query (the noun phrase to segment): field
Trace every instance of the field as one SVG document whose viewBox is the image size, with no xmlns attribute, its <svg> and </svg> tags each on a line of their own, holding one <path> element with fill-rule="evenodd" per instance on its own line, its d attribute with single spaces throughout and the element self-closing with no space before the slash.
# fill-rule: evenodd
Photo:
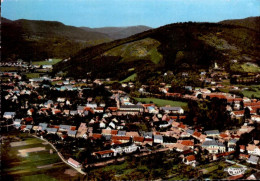
<svg viewBox="0 0 260 181">
<path fill-rule="evenodd" d="M 63 60 L 61 59 L 52 59 L 52 61 L 37 61 L 31 63 L 34 65 L 53 65 Z"/>
<path fill-rule="evenodd" d="M 2 170 L 2 176 L 3 180 L 33 180 L 37 181 L 44 180 L 75 180 L 79 177 L 83 177 L 79 173 L 75 173 L 74 169 L 63 163 L 57 154 L 53 149 L 52 155 L 50 152 L 51 146 L 47 144 L 43 141 L 36 138 L 31 137 L 23 133 L 21 141 L 14 141 L 4 143 L 1 148 Z"/>
<path fill-rule="evenodd" d="M 176 101 L 167 100 L 163 99 L 153 98 L 133 98 L 136 100 L 140 102 L 148 103 L 152 102 L 158 106 L 160 107 L 163 106 L 167 105 L 174 106 L 179 106 L 183 108 L 184 110 L 187 109 L 187 104 L 186 102 Z"/>
</svg>

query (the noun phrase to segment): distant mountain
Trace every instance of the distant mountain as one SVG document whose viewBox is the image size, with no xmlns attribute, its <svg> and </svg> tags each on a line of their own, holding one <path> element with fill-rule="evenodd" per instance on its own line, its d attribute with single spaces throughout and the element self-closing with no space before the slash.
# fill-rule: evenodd
<svg viewBox="0 0 260 181">
<path fill-rule="evenodd" d="M 246 27 L 257 31 L 260 31 L 260 17 L 250 17 L 248 18 L 243 19 L 239 19 L 227 20 L 219 22 L 222 24 L 226 24 L 235 25 Z"/>
<path fill-rule="evenodd" d="M 24 20 L 24 19 L 13 21 L 3 18 L 1 18 L 2 51 L 2 60 L 13 59 L 21 58 L 25 60 L 31 60 L 42 59 L 52 57 L 56 57 L 63 58 L 71 56 L 83 48 L 101 43 L 106 42 L 111 40 L 108 35 L 102 33 L 90 31 L 83 30 L 80 28 L 65 25 L 59 22 L 53 21 L 46 21 Z"/>
<path fill-rule="evenodd" d="M 128 37 L 133 35 L 136 34 L 146 31 L 153 28 L 147 26 L 143 26 L 139 25 L 141 26 L 137 26 L 121 27 L 110 27 L 96 28 L 80 27 L 83 29 L 88 31 L 92 31 L 101 33 L 106 34 L 112 39 L 117 40 L 115 39 L 120 39 Z"/>
<path fill-rule="evenodd" d="M 207 69 L 217 62 L 219 66 L 224 66 L 229 72 L 232 60 L 236 59 L 239 62 L 243 62 L 248 61 L 260 64 L 260 36 L 259 31 L 240 26 L 221 23 L 178 23 L 176 24 L 170 24 L 156 29 L 152 29 L 139 34 L 134 35 L 124 39 L 117 40 L 110 42 L 87 48 L 82 50 L 69 61 L 61 63 L 57 65 L 58 69 L 66 72 L 70 75 L 76 77 L 86 76 L 87 72 L 91 72 L 93 77 L 98 77 L 103 78 L 107 77 L 114 78 L 118 80 L 122 80 L 130 76 L 137 75 L 137 78 L 147 81 L 157 73 L 170 70 L 176 73 L 184 71 L 199 71 L 199 69 Z"/>
</svg>

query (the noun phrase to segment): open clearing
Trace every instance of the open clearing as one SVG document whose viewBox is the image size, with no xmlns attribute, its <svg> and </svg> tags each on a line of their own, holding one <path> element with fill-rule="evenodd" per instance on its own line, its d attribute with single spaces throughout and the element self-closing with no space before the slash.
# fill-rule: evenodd
<svg viewBox="0 0 260 181">
<path fill-rule="evenodd" d="M 35 152 L 43 151 L 47 149 L 44 147 L 34 147 L 36 148 L 31 148 L 19 150 L 20 155 L 19 153 L 19 155 L 25 157 L 23 156 L 28 156 L 28 153 Z"/>
</svg>

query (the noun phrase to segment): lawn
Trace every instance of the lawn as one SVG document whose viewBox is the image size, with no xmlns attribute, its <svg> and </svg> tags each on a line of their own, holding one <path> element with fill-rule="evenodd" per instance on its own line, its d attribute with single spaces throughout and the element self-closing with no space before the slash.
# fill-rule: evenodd
<svg viewBox="0 0 260 181">
<path fill-rule="evenodd" d="M 148 103 L 152 102 L 158 106 L 161 107 L 166 105 L 175 106 L 179 106 L 186 110 L 188 107 L 186 106 L 188 106 L 186 102 L 176 101 L 167 100 L 163 99 L 153 98 L 133 98 L 136 100 L 140 102 Z"/>
<path fill-rule="evenodd" d="M 33 65 L 52 65 L 56 64 L 61 61 L 63 60 L 61 59 L 52 59 L 52 61 L 40 61 L 32 62 Z"/>
</svg>

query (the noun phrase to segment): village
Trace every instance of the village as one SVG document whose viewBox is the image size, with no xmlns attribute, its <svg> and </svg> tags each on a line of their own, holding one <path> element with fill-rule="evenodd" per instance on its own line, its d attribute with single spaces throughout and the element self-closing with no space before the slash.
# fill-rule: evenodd
<svg viewBox="0 0 260 181">
<path fill-rule="evenodd" d="M 260 98 L 254 96 L 248 97 L 235 93 L 239 89 L 246 89 L 238 86 L 225 84 L 229 80 L 247 84 L 259 81 L 259 75 L 249 75 L 247 79 L 239 79 L 240 75 L 230 76 L 223 69 L 216 67 L 209 72 L 204 71 L 200 73 L 199 81 L 205 83 L 205 87 L 195 87 L 188 85 L 182 86 L 182 91 L 174 92 L 171 85 L 161 81 L 158 86 L 150 85 L 136 85 L 135 81 L 114 83 L 110 78 L 102 79 L 93 79 L 89 77 L 82 79 L 75 79 L 67 77 L 60 72 L 53 76 L 51 73 L 53 68 L 51 64 L 34 65 L 20 61 L 20 62 L 1 64 L 1 67 L 16 68 L 20 71 L 1 71 L 1 130 L 5 131 L 16 130 L 29 133 L 37 138 L 45 140 L 55 147 L 65 161 L 72 167 L 84 174 L 91 168 L 102 167 L 120 160 L 124 160 L 126 156 L 131 155 L 138 157 L 147 156 L 160 152 L 175 152 L 181 164 L 189 165 L 194 169 L 201 165 L 219 160 L 235 163 L 236 167 L 247 168 L 225 178 L 229 180 L 243 179 L 260 180 L 260 139 L 259 135 L 260 125 Z M 27 77 L 24 73 L 35 73 L 40 72 L 39 77 Z M 180 75 L 184 78 L 191 76 L 186 71 Z M 165 71 L 162 76 L 166 77 L 173 73 Z M 232 91 L 221 91 L 227 89 Z"/>
</svg>

